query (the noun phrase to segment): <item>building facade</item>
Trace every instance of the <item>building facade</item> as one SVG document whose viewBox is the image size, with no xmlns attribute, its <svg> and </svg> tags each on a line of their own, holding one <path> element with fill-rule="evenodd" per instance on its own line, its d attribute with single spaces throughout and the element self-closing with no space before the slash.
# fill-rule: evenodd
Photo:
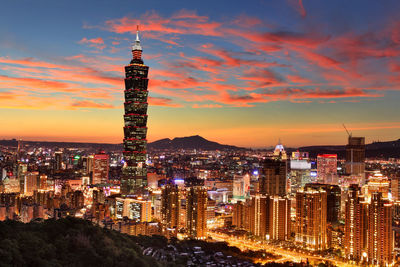
<svg viewBox="0 0 400 267">
<path fill-rule="evenodd" d="M 321 154 L 317 156 L 317 169 L 318 181 L 322 183 L 329 184 L 336 184 L 338 183 L 337 178 L 337 154 Z"/>
<path fill-rule="evenodd" d="M 190 237 L 196 239 L 205 239 L 207 235 L 207 230 L 206 226 L 207 222 L 206 214 L 207 206 L 207 190 L 203 187 L 199 186 L 195 186 L 189 188 L 187 192 L 186 205 L 186 214 L 187 218 L 186 223 L 187 232 Z"/>
</svg>

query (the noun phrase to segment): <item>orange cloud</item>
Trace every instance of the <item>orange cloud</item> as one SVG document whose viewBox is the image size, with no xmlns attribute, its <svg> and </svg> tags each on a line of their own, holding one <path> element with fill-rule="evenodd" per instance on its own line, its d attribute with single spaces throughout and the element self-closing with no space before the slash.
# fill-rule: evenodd
<svg viewBox="0 0 400 267">
<path fill-rule="evenodd" d="M 95 102 L 87 100 L 82 100 L 84 101 L 76 101 L 72 103 L 71 103 L 70 107 L 73 109 L 78 108 L 92 108 L 107 109 L 111 109 L 116 108 L 116 107 L 110 104 L 102 103 Z"/>
<path fill-rule="evenodd" d="M 174 103 L 172 99 L 163 97 L 150 97 L 150 96 L 148 97 L 149 105 L 159 106 L 170 107 L 182 107 L 182 105 L 177 103 Z"/>
</svg>

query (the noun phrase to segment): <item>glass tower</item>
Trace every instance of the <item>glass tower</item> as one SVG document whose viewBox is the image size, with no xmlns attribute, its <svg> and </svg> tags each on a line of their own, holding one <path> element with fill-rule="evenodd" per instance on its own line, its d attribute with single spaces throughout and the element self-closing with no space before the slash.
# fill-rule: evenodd
<svg viewBox="0 0 400 267">
<path fill-rule="evenodd" d="M 145 65 L 142 59 L 142 49 L 139 38 L 139 31 L 137 31 L 135 43 L 132 46 L 132 53 L 133 57 L 129 65 L 125 66 L 125 79 L 124 128 L 124 148 L 123 155 L 125 163 L 122 171 L 121 188 L 121 193 L 123 196 L 140 194 L 144 193 L 147 182 L 146 153 L 147 139 L 146 141 L 147 129 L 147 109 L 148 105 L 147 101 L 148 93 L 148 73 L 149 67 Z"/>
</svg>

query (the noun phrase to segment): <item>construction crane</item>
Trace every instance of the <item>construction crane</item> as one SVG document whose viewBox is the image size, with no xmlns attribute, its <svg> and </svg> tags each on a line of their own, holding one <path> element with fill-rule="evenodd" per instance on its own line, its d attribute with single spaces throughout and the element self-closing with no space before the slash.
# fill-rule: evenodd
<svg viewBox="0 0 400 267">
<path fill-rule="evenodd" d="M 344 123 L 342 124 L 348 135 L 350 137 L 353 135 L 349 132 Z"/>
</svg>

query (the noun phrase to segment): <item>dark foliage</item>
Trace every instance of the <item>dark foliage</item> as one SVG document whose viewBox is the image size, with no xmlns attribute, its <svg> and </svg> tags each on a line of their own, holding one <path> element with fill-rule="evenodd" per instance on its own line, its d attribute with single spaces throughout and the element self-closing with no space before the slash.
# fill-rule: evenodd
<svg viewBox="0 0 400 267">
<path fill-rule="evenodd" d="M 138 238 L 133 237 L 113 231 L 94 226 L 90 222 L 74 218 L 68 218 L 57 220 L 47 220 L 42 223 L 33 222 L 26 224 L 14 221 L 8 221 L 0 222 L 0 266 L 114 266 L 150 266 L 155 267 L 161 265 L 156 261 L 149 257 L 143 256 L 140 248 L 137 244 Z M 161 238 L 156 240 L 161 243 Z"/>
</svg>

